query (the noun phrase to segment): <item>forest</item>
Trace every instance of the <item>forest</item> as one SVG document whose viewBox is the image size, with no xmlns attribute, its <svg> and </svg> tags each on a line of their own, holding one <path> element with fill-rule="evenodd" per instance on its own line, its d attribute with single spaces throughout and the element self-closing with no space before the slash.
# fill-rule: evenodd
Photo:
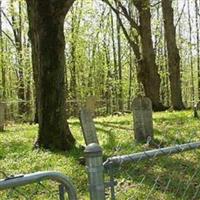
<svg viewBox="0 0 200 200">
<path fill-rule="evenodd" d="M 65 53 L 66 65 L 65 69 L 66 99 L 69 116 L 73 115 L 77 115 L 78 108 L 85 100 L 88 95 L 95 95 L 100 102 L 100 114 L 111 114 L 116 111 L 122 112 L 130 109 L 132 98 L 138 94 L 143 93 L 153 101 L 154 110 L 164 110 L 170 107 L 176 110 L 180 110 L 186 108 L 191 108 L 199 98 L 199 78 L 200 74 L 199 59 L 199 2 L 196 0 L 176 0 L 166 5 L 165 1 L 144 1 L 144 5 L 135 5 L 138 3 L 110 1 L 74 1 L 73 6 L 68 13 L 64 23 L 65 41 Z M 0 98 L 8 104 L 10 112 L 22 118 L 32 120 L 35 109 L 35 100 L 36 96 L 34 78 L 35 77 L 31 59 L 31 44 L 29 34 L 28 16 L 27 15 L 25 1 L 13 0 L 12 1 L 4 0 L 1 3 L 1 65 L 1 91 Z M 140 6 L 148 6 L 149 10 L 145 13 L 140 12 Z"/>
<path fill-rule="evenodd" d="M 80 110 L 84 107 L 90 107 L 94 119 L 98 137 L 107 157 L 113 155 L 160 148 L 199 140 L 198 116 L 193 119 L 193 109 L 200 99 L 200 1 L 195 0 L 46 0 L 0 0 L 0 106 L 3 105 L 5 109 L 5 123 L 0 136 L 0 172 L 10 168 L 11 173 L 20 172 L 19 167 L 25 173 L 33 171 L 54 169 L 69 174 L 78 185 L 78 192 L 87 200 L 85 177 L 82 166 L 78 164 L 85 148 L 81 131 Z M 199 167 L 191 153 L 184 154 L 182 166 L 189 171 L 183 178 L 185 182 L 180 184 L 176 192 L 173 187 L 174 179 L 180 180 L 182 175 L 176 175 L 181 157 L 176 155 L 174 160 L 162 160 L 150 171 L 146 170 L 144 175 L 146 179 L 145 185 L 141 185 L 140 180 L 131 174 L 131 181 L 133 177 L 138 188 L 133 192 L 137 199 L 143 199 L 145 193 L 150 190 L 148 199 L 156 199 L 151 197 L 151 191 L 157 183 L 157 174 L 151 178 L 153 171 L 158 173 L 161 165 L 164 169 L 167 164 L 173 172 L 165 186 L 160 183 L 157 199 L 199 199 L 200 193 L 195 181 L 200 177 L 193 174 L 192 164 L 188 166 L 188 156 L 197 168 Z M 132 138 L 134 126 L 132 117 L 133 109 L 133 100 L 138 97 L 147 97 L 151 100 L 153 115 L 152 129 L 155 140 L 148 137 L 141 143 Z M 132 187 L 132 185 L 124 185 L 123 180 L 130 177 L 130 171 L 118 177 L 124 187 Z M 150 160 L 137 166 L 147 168 L 151 165 Z M 80 178 L 74 175 L 73 166 L 79 171 Z M 63 168 L 65 158 L 69 163 L 70 168 Z M 16 161 L 21 155 L 23 159 L 21 165 Z M 141 179 L 142 173 L 138 167 L 133 169 L 139 173 Z M 165 181 L 164 175 L 161 175 L 161 182 Z M 35 153 L 38 149 L 43 150 L 39 154 Z M 123 196 L 118 199 L 130 199 Z M 30 156 L 30 163 L 25 163 Z M 43 162 L 47 155 L 47 163 Z M 134 147 L 129 141 L 134 141 Z M 63 150 L 68 156 L 63 156 Z M 60 164 L 55 163 L 60 158 Z M 31 162 L 36 164 L 31 167 Z M 175 167 L 170 166 L 175 162 Z M 142 192 L 139 192 L 141 186 Z M 12 154 L 16 151 L 16 155 Z"/>
</svg>

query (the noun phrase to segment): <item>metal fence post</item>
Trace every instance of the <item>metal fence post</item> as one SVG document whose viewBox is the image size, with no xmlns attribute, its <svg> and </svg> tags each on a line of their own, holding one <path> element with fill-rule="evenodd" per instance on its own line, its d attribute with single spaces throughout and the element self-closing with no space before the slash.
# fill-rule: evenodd
<svg viewBox="0 0 200 200">
<path fill-rule="evenodd" d="M 104 176 L 104 171 L 102 155 L 102 151 L 101 147 L 97 144 L 96 143 L 92 143 L 87 146 L 84 152 L 85 152 L 86 164 L 88 175 L 89 185 L 90 199 L 93 200 L 105 200 L 105 195 Z"/>
</svg>

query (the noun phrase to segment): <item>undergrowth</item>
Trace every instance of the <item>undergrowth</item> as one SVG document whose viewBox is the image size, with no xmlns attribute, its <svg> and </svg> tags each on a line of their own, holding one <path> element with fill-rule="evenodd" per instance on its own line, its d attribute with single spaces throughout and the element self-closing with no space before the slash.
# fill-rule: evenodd
<svg viewBox="0 0 200 200">
<path fill-rule="evenodd" d="M 87 178 L 85 167 L 79 163 L 79 158 L 85 155 L 81 147 L 84 143 L 79 121 L 78 119 L 70 119 L 69 122 L 71 130 L 77 141 L 76 148 L 68 152 L 52 152 L 45 150 L 34 150 L 33 145 L 37 135 L 38 126 L 26 124 L 7 124 L 5 132 L 0 133 L 0 171 L 9 174 L 25 174 L 34 172 L 51 170 L 61 172 L 72 178 L 73 182 L 76 186 L 78 193 L 79 199 L 88 199 Z M 147 195 L 153 189 L 154 191 L 154 198 L 150 194 L 149 199 L 192 199 L 194 190 L 190 189 L 184 194 L 184 188 L 188 186 L 188 181 L 192 179 L 191 184 L 195 183 L 193 187 L 199 186 L 200 182 L 200 173 L 196 174 L 194 179 L 194 171 L 199 165 L 200 161 L 199 152 L 195 150 L 195 155 L 191 152 L 181 154 L 175 157 L 169 156 L 139 163 L 131 167 L 131 171 L 127 174 L 123 170 L 115 176 L 121 188 L 126 191 L 126 196 L 119 192 L 118 199 L 145 199 Z M 200 131 L 199 120 L 194 118 L 191 111 L 186 111 L 182 112 L 163 112 L 154 114 L 154 125 L 155 145 L 149 146 L 135 142 L 133 130 L 133 120 L 131 114 L 119 116 L 114 116 L 100 117 L 95 119 L 95 124 L 99 140 L 104 152 L 105 158 L 110 156 L 127 154 L 159 147 L 164 147 L 194 141 L 199 141 Z M 166 187 L 166 183 L 170 174 L 174 174 L 167 191 L 163 192 Z M 160 178 L 159 187 L 153 188 L 155 181 L 158 175 Z M 0 192 L 1 199 L 6 199 L 5 192 Z M 185 180 L 185 184 L 180 185 L 180 180 Z M 176 194 L 174 188 L 180 187 Z M 193 199 L 200 199 L 199 194 Z M 130 180 L 130 173 L 133 174 Z M 141 182 L 142 177 L 146 178 Z M 181 171 L 183 166 L 185 171 Z"/>
</svg>

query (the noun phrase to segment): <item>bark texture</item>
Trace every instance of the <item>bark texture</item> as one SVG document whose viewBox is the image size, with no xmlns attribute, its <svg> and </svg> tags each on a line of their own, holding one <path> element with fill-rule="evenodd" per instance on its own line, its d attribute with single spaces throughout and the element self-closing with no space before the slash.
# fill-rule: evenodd
<svg viewBox="0 0 200 200">
<path fill-rule="evenodd" d="M 174 20 L 173 10 L 172 5 L 172 0 L 162 0 L 162 7 L 164 22 L 165 35 L 165 39 L 167 44 L 168 57 L 169 75 L 170 82 L 171 96 L 171 101 L 173 108 L 173 109 L 178 110 L 184 109 L 184 105 L 182 101 L 181 85 L 180 70 L 180 57 L 176 42 L 176 32 L 173 20 Z"/>
<path fill-rule="evenodd" d="M 66 119 L 65 84 L 64 70 L 65 66 L 65 60 L 64 51 L 65 45 L 63 29 L 64 23 L 64 19 L 69 9 L 75 0 L 48 0 L 44 1 L 36 0 L 27 0 L 27 4 L 30 29 L 30 36 L 32 44 L 32 52 L 34 75 L 36 86 L 36 91 L 38 111 L 39 131 L 37 143 L 39 147 L 50 149 L 69 150 L 74 146 L 75 140 L 71 133 L 68 125 Z"/>
</svg>

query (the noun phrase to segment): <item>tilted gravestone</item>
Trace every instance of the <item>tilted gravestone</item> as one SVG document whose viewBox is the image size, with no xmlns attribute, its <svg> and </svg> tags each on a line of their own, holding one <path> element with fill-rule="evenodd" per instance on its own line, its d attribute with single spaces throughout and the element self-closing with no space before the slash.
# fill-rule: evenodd
<svg viewBox="0 0 200 200">
<path fill-rule="evenodd" d="M 150 99 L 146 97 L 138 96 L 140 97 L 136 97 L 133 101 L 133 111 L 134 129 L 134 134 L 136 141 L 147 141 L 148 137 L 149 138 L 153 139 L 153 128 L 152 109 L 152 104 Z"/>
<path fill-rule="evenodd" d="M 4 131 L 5 117 L 5 103 L 0 103 L 0 131 Z"/>
<path fill-rule="evenodd" d="M 199 118 L 200 116 L 200 100 L 194 107 L 194 116 L 195 118 Z"/>
<path fill-rule="evenodd" d="M 81 109 L 80 114 L 80 119 L 81 127 L 83 132 L 84 138 L 86 145 L 88 145 L 92 143 L 94 143 L 99 144 L 96 132 L 95 124 L 94 124 L 91 112 L 87 107 L 85 107 Z"/>
</svg>

